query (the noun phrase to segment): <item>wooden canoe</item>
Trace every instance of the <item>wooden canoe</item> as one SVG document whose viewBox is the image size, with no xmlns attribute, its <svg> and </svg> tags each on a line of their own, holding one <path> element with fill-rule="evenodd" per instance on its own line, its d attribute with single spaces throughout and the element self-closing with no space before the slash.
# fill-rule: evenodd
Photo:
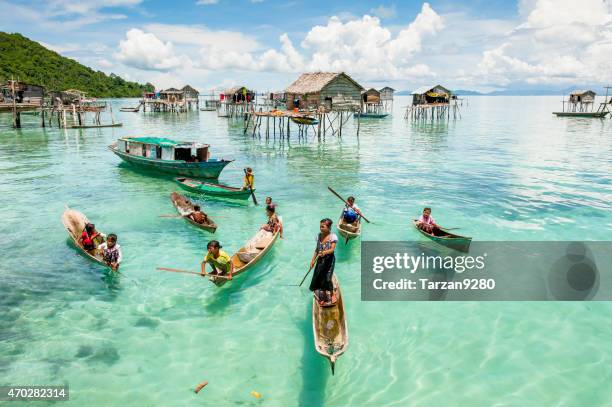
<svg viewBox="0 0 612 407">
<path fill-rule="evenodd" d="M 414 219 L 413 224 L 418 231 L 423 235 L 428 238 L 437 243 L 456 250 L 468 253 L 472 238 L 454 234 L 442 228 L 434 229 L 434 235 L 428 233 L 424 231 L 417 226 L 418 220 Z"/>
<path fill-rule="evenodd" d="M 354 117 L 364 118 L 368 118 L 379 119 L 387 117 L 390 114 L 388 113 L 354 113 Z"/>
<path fill-rule="evenodd" d="M 174 206 L 182 217 L 190 223 L 195 226 L 202 229 L 213 233 L 217 230 L 217 226 L 213 220 L 209 216 L 208 219 L 209 222 L 205 224 L 201 224 L 196 222 L 188 216 L 193 210 L 194 204 L 188 199 L 184 196 L 175 192 L 171 193 L 171 200 Z"/>
<path fill-rule="evenodd" d="M 343 229 L 343 227 L 346 223 L 343 218 L 342 216 L 341 216 L 337 223 L 336 227 L 340 235 L 342 236 L 348 241 L 360 236 L 361 234 L 361 230 L 362 226 L 360 217 L 358 220 L 358 227 L 357 231 L 353 232 L 345 229 Z"/>
<path fill-rule="evenodd" d="M 261 231 L 257 231 L 259 232 L 237 252 L 232 255 L 231 260 L 234 267 L 232 278 L 234 278 L 250 269 L 261 260 L 272 247 L 278 238 L 279 232 L 273 233 L 267 232 L 268 235 L 250 245 L 251 242 L 259 235 Z M 217 278 L 210 275 L 209 280 L 219 287 L 224 285 L 229 280 L 226 278 Z M 250 253 L 253 258 L 247 262 L 243 262 L 240 258 L 241 254 L 245 254 Z"/>
<path fill-rule="evenodd" d="M 196 193 L 203 194 L 209 196 L 215 196 L 233 199 L 238 199 L 245 200 L 250 198 L 251 194 L 250 190 L 241 188 L 228 186 L 220 184 L 179 177 L 180 178 L 175 178 L 175 182 L 184 189 Z"/>
<path fill-rule="evenodd" d="M 315 295 L 313 295 L 312 315 L 314 340 L 315 350 L 330 361 L 332 372 L 334 374 L 336 361 L 346 350 L 348 346 L 349 340 L 343 297 L 341 293 L 339 282 L 334 272 L 332 280 L 337 301 L 333 306 L 320 306 Z"/>
<path fill-rule="evenodd" d="M 79 250 L 83 254 L 92 260 L 106 267 L 110 267 L 103 259 L 101 254 L 96 250 L 88 251 L 83 248 L 79 241 L 86 224 L 90 222 L 84 214 L 78 211 L 68 208 L 67 207 L 61 218 L 62 223 L 68 233 L 74 244 Z"/>
<path fill-rule="evenodd" d="M 561 117 L 573 117 L 594 118 L 604 118 L 608 113 L 608 111 L 597 111 L 595 112 L 553 112 L 556 116 Z"/>
<path fill-rule="evenodd" d="M 319 122 L 319 120 L 315 118 L 306 116 L 294 116 L 296 117 L 291 117 L 291 119 L 294 123 L 302 125 L 317 125 Z"/>
</svg>

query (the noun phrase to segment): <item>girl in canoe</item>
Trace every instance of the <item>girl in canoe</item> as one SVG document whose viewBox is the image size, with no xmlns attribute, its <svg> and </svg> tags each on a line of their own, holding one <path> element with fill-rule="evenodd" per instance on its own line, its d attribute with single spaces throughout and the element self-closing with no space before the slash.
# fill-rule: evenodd
<svg viewBox="0 0 612 407">
<path fill-rule="evenodd" d="M 332 220 L 328 218 L 320 220 L 320 232 L 316 239 L 316 247 L 310 263 L 311 269 L 316 264 L 309 289 L 315 293 L 315 296 L 321 305 L 333 305 L 337 300 L 333 291 L 332 275 L 333 275 L 335 263 L 335 256 L 334 251 L 339 238 L 331 231 Z"/>
<path fill-rule="evenodd" d="M 279 231 L 281 239 L 283 236 L 283 230 L 282 223 L 278 217 L 275 212 L 275 206 L 269 205 L 266 208 L 266 213 L 268 217 L 268 221 L 266 224 L 262 225 L 260 229 L 264 230 L 268 232 L 275 233 Z"/>
<path fill-rule="evenodd" d="M 213 276 L 220 275 L 229 274 L 228 279 L 231 280 L 233 272 L 233 264 L 230 257 L 226 252 L 221 250 L 222 247 L 217 240 L 210 240 L 207 245 L 207 253 L 204 260 L 201 264 L 201 275 L 205 276 L 209 274 Z M 205 268 L 208 263 L 212 269 L 210 273 L 206 273 Z"/>
<path fill-rule="evenodd" d="M 95 229 L 95 225 L 91 223 L 87 223 L 83 232 L 80 238 L 79 237 L 79 242 L 86 251 L 90 251 L 96 249 L 96 243 L 102 239 L 102 235 Z"/>
<path fill-rule="evenodd" d="M 431 208 L 425 207 L 422 214 L 419 218 L 417 222 L 417 227 L 422 230 L 429 234 L 433 235 L 435 229 L 439 228 L 435 221 L 431 215 Z"/>
</svg>

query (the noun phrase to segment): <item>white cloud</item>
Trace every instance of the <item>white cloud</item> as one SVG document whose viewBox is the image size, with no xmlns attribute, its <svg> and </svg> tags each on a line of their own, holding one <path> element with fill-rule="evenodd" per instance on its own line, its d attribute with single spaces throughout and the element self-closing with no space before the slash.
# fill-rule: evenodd
<svg viewBox="0 0 612 407">
<path fill-rule="evenodd" d="M 175 53 L 171 42 L 164 42 L 151 33 L 147 33 L 138 29 L 131 29 L 126 34 L 126 38 L 119 43 L 119 52 L 115 54 L 116 59 L 126 65 L 145 70 L 169 71 L 182 65 L 181 59 Z M 187 59 L 183 58 L 184 63 L 190 62 Z"/>
<path fill-rule="evenodd" d="M 174 44 L 194 45 L 207 48 L 214 47 L 221 47 L 226 50 L 241 52 L 253 52 L 263 47 L 252 37 L 237 31 L 219 30 L 213 30 L 201 25 L 181 25 L 159 24 L 149 24 L 144 26 L 145 31 L 153 33 L 159 38 L 166 41 L 170 41 Z"/>
<path fill-rule="evenodd" d="M 213 5 L 218 3 L 218 0 L 198 0 L 196 3 L 196 5 Z"/>
<path fill-rule="evenodd" d="M 199 71 L 201 76 L 220 70 L 225 74 L 235 72 L 273 72 L 286 74 L 292 77 L 299 72 L 320 70 L 329 71 L 345 71 L 362 80 L 405 80 L 436 76 L 427 64 L 415 57 L 422 51 L 424 40 L 435 36 L 443 27 L 443 19 L 425 2 L 420 12 L 412 21 L 394 34 L 391 29 L 382 25 L 378 17 L 367 15 L 345 21 L 338 17 L 331 17 L 325 24 L 312 27 L 298 45 L 294 44 L 287 33 L 280 35 L 278 47 L 265 49 L 254 37 L 244 33 L 224 30 L 214 30 L 201 25 L 183 25 L 151 24 L 129 30 L 119 44 L 119 50 L 114 56 L 126 66 L 144 70 L 185 72 L 186 65 L 192 74 Z M 167 74 L 154 75 L 165 84 L 169 82 Z"/>
<path fill-rule="evenodd" d="M 612 2 L 601 0 L 584 0 L 577 2 L 570 0 L 522 0 L 519 4 L 519 13 L 523 19 L 506 37 L 500 45 L 484 51 L 479 66 L 478 74 L 490 83 L 498 83 L 506 85 L 518 83 L 556 85 L 567 85 L 590 82 L 603 83 L 612 80 L 612 72 L 609 67 L 610 56 L 612 51 Z"/>
<path fill-rule="evenodd" d="M 367 79 L 384 77 L 394 79 L 417 75 L 421 76 L 429 74 L 429 70 L 424 64 L 410 65 L 415 62 L 413 56 L 421 51 L 423 39 L 436 34 L 443 26 L 442 18 L 430 7 L 428 3 L 424 3 L 420 12 L 412 23 L 402 30 L 394 37 L 389 29 L 382 26 L 378 18 L 367 15 L 358 20 L 354 20 L 344 23 L 335 17 L 330 18 L 326 26 L 316 26 L 311 29 L 302 43 L 304 49 L 313 50 L 309 70 L 343 70 L 352 72 Z"/>
</svg>

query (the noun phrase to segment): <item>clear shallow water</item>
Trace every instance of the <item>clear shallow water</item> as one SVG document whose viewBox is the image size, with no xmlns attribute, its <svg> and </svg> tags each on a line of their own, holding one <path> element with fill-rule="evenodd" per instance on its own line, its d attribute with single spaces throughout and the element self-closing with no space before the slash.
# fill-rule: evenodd
<svg viewBox="0 0 612 407">
<path fill-rule="evenodd" d="M 434 124 L 411 124 L 401 114 L 408 98 L 397 98 L 393 117 L 362 122 L 360 139 L 346 129 L 342 141 L 330 137 L 323 143 L 298 140 L 294 130 L 291 142 L 244 137 L 241 122 L 233 123 L 206 111 L 179 116 L 115 113 L 123 128 L 78 130 L 39 129 L 36 117 L 23 121 L 31 125 L 17 131 L 10 128 L 10 115 L 0 114 L 0 384 L 70 384 L 72 405 L 115 405 L 122 402 L 144 405 L 176 404 L 351 405 L 611 405 L 612 355 L 609 317 L 612 307 L 609 303 L 371 303 L 360 302 L 359 241 L 338 247 L 336 269 L 345 295 L 351 344 L 331 377 L 327 362 L 313 351 L 309 293 L 283 284 L 297 284 L 306 271 L 321 217 L 338 217 L 342 203 L 325 189 L 330 184 L 342 194 L 355 194 L 363 211 L 376 225 L 364 225 L 364 240 L 418 240 L 408 221 L 425 205 L 433 206 L 435 219 L 479 240 L 610 240 L 612 228 L 612 120 L 557 119 L 550 112 L 558 108 L 558 97 L 472 97 L 462 109 L 462 120 Z M 155 271 L 157 266 L 197 269 L 210 236 L 177 219 L 158 218 L 174 212 L 168 194 L 177 189 L 171 180 L 127 167 L 105 147 L 120 136 L 143 134 L 209 142 L 215 155 L 237 158 L 222 174 L 221 181 L 239 185 L 244 165 L 254 167 L 259 200 L 272 194 L 285 221 L 285 236 L 253 271 L 220 289 L 197 277 Z M 66 204 L 83 211 L 102 231 L 118 233 L 125 257 L 120 276 L 110 277 L 70 247 L 59 219 Z M 232 253 L 266 220 L 261 206 L 202 199 L 203 205 L 220 226 L 215 236 Z M 203 379 L 211 383 L 197 396 L 191 390 Z M 114 101 L 114 112 L 135 101 Z M 259 401 L 248 394 L 254 390 L 264 395 Z"/>
</svg>

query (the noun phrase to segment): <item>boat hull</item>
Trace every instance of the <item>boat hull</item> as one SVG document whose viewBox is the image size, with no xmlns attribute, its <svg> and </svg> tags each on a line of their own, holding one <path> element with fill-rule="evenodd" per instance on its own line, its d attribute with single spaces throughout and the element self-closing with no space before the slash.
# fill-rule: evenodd
<svg viewBox="0 0 612 407">
<path fill-rule="evenodd" d="M 605 118 L 605 117 L 608 113 L 608 111 L 604 111 L 602 112 L 552 112 L 558 117 L 575 117 L 596 118 Z"/>
<path fill-rule="evenodd" d="M 210 160 L 206 162 L 202 162 L 188 163 L 183 161 L 165 160 L 161 160 L 131 155 L 120 151 L 109 145 L 109 149 L 127 163 L 143 168 L 165 173 L 179 175 L 203 178 L 217 179 L 222 171 L 232 160 Z"/>
<path fill-rule="evenodd" d="M 332 375 L 335 371 L 335 364 L 338 358 L 346 351 L 349 342 L 347 322 L 346 321 L 345 309 L 338 279 L 337 279 L 335 272 L 332 276 L 332 281 L 335 292 L 336 290 L 337 302 L 332 306 L 323 307 L 318 303 L 316 298 L 313 294 L 312 315 L 313 331 L 315 350 L 321 355 L 328 359 L 332 370 Z"/>
<path fill-rule="evenodd" d="M 178 212 L 186 221 L 199 228 L 208 232 L 215 233 L 217 226 L 214 221 L 209 218 L 209 223 L 205 224 L 197 223 L 187 215 L 186 217 L 185 213 L 190 213 L 193 209 L 193 203 L 186 198 L 186 197 L 175 192 L 171 193 L 171 200 L 174 206 Z"/>
<path fill-rule="evenodd" d="M 61 218 L 62 223 L 68 233 L 71 240 L 81 254 L 87 257 L 91 260 L 110 269 L 110 267 L 103 259 L 101 255 L 97 250 L 87 251 L 80 245 L 78 241 L 86 225 L 89 221 L 83 213 L 69 208 L 66 209 Z"/>
<path fill-rule="evenodd" d="M 316 125 L 319 123 L 318 119 L 309 117 L 292 117 L 291 120 L 297 124 L 306 125 Z"/>
<path fill-rule="evenodd" d="M 355 112 L 354 117 L 365 118 L 373 118 L 377 119 L 384 118 L 388 116 L 388 113 L 383 114 L 371 113 L 356 113 Z"/>
<path fill-rule="evenodd" d="M 437 243 L 446 247 L 454 249 L 458 251 L 464 252 L 468 252 L 471 242 L 472 238 L 453 234 L 447 231 L 442 228 L 438 229 L 442 232 L 447 234 L 447 236 L 434 236 L 424 231 L 417 226 L 417 220 L 413 220 L 413 224 L 419 233 L 431 240 Z"/>
<path fill-rule="evenodd" d="M 175 178 L 175 182 L 182 188 L 190 192 L 207 195 L 233 199 L 245 200 L 249 198 L 252 193 L 248 190 L 243 190 L 239 188 L 230 187 L 219 184 L 198 181 L 185 178 Z"/>
<path fill-rule="evenodd" d="M 356 232 L 352 232 L 344 229 L 340 227 L 340 226 L 344 224 L 343 218 L 341 217 L 338 221 L 336 228 L 339 234 L 347 240 L 351 240 L 356 238 L 360 236 L 361 234 L 361 221 L 359 221 L 359 227 L 357 231 Z"/>
<path fill-rule="evenodd" d="M 243 263 L 240 259 L 238 253 L 244 249 L 244 247 L 242 248 L 236 253 L 232 255 L 231 260 L 234 266 L 234 271 L 231 278 L 235 278 L 239 275 L 247 271 L 259 262 L 272 247 L 277 240 L 279 233 L 278 231 L 272 235 L 272 239 L 268 243 L 252 260 L 247 263 Z M 216 278 L 212 276 L 208 278 L 212 282 L 218 287 L 222 286 L 228 282 L 228 279 L 224 278 Z"/>
</svg>

